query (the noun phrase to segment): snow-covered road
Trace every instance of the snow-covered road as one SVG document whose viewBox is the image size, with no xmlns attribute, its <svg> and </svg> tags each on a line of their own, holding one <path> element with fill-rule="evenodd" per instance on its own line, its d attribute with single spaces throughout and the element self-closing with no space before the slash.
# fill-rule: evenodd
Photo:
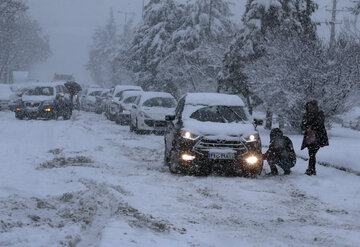
<svg viewBox="0 0 360 247">
<path fill-rule="evenodd" d="M 303 174 L 307 163 L 299 159 L 292 175 L 273 177 L 261 176 L 256 179 L 236 177 L 191 177 L 170 174 L 163 164 L 163 138 L 159 136 L 140 136 L 130 133 L 127 128 L 108 121 L 102 116 L 90 113 L 75 112 L 71 121 L 20 121 L 15 119 L 12 113 L 0 112 L 0 246 L 80 246 L 246 246 L 360 246 L 360 176 L 330 168 L 318 167 L 318 177 L 309 177 Z"/>
</svg>

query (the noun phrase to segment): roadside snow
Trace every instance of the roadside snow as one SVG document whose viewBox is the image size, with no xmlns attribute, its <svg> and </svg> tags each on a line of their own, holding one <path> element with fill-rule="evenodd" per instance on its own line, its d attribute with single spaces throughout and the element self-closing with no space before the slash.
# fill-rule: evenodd
<svg viewBox="0 0 360 247">
<path fill-rule="evenodd" d="M 16 121 L 12 113 L 0 111 L 0 246 L 88 246 L 291 246 L 359 246 L 360 216 L 360 185 L 358 176 L 334 169 L 320 166 L 316 177 L 305 176 L 306 161 L 299 159 L 292 175 L 273 177 L 261 176 L 256 179 L 212 176 L 206 177 L 173 176 L 163 164 L 163 138 L 159 136 L 140 136 L 130 133 L 127 128 L 108 121 L 102 116 L 89 113 L 75 112 L 71 121 Z M 335 129 L 330 132 L 331 151 L 322 150 L 318 156 L 333 161 L 328 155 L 343 157 L 334 161 L 345 161 L 344 149 L 337 150 L 345 142 L 359 145 L 358 136 L 353 132 Z M 263 144 L 267 145 L 268 133 L 262 133 Z M 358 160 L 356 155 L 347 158 L 354 164 Z M 297 149 L 301 137 L 293 137 Z"/>
</svg>

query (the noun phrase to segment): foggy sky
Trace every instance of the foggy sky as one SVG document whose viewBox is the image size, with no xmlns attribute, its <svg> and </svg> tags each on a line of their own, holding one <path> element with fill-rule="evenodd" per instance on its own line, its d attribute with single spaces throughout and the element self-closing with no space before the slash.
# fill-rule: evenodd
<svg viewBox="0 0 360 247">
<path fill-rule="evenodd" d="M 124 15 L 119 12 L 133 12 L 136 20 L 140 20 L 142 5 L 142 0 L 27 0 L 31 16 L 38 21 L 44 32 L 49 35 L 52 54 L 48 60 L 38 65 L 32 72 L 33 79 L 47 80 L 51 80 L 55 72 L 60 73 L 73 74 L 78 81 L 88 84 L 92 84 L 93 82 L 85 66 L 88 61 L 88 53 L 92 38 L 95 29 L 106 24 L 111 7 L 113 8 L 117 23 L 120 28 L 124 21 Z M 332 14 L 325 10 L 331 7 L 332 0 L 316 0 L 319 4 L 319 9 L 315 15 L 314 19 L 321 21 L 329 20 Z M 231 0 L 236 5 L 232 7 L 234 14 L 234 20 L 238 23 L 240 23 L 241 16 L 244 12 L 244 7 L 247 0 Z M 329 26 L 325 25 L 318 26 L 318 33 L 322 39 L 327 40 L 329 35 Z M 339 1 L 339 8 L 350 1 L 347 0 Z M 339 15 L 339 19 L 343 19 L 342 12 Z"/>
</svg>

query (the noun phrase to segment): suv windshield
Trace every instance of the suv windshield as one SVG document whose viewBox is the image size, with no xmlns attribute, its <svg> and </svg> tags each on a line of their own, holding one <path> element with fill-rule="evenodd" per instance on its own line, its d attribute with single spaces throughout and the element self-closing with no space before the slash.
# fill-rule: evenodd
<svg viewBox="0 0 360 247">
<path fill-rule="evenodd" d="M 191 114 L 190 118 L 195 119 L 202 122 L 216 122 L 223 123 L 242 122 L 247 121 L 247 117 L 245 113 L 244 108 L 241 106 L 209 106 L 200 109 Z"/>
<path fill-rule="evenodd" d="M 155 97 L 157 98 L 153 98 L 146 100 L 143 104 L 143 106 L 148 107 L 160 107 L 169 108 L 173 108 L 176 106 L 176 102 L 173 98 L 169 98 Z"/>
<path fill-rule="evenodd" d="M 50 96 L 54 95 L 54 88 L 52 87 L 35 87 L 37 88 L 29 89 L 26 93 L 26 95 L 33 96 Z"/>
</svg>

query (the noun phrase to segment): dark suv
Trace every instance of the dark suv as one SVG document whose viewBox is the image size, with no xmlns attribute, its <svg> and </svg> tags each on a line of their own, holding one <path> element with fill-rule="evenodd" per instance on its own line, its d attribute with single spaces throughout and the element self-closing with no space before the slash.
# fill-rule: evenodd
<svg viewBox="0 0 360 247">
<path fill-rule="evenodd" d="M 168 125 L 165 135 L 165 163 L 169 168 L 172 173 L 181 173 L 199 175 L 208 175 L 214 171 L 224 174 L 230 174 L 250 176 L 261 173 L 263 166 L 260 137 L 256 129 L 256 124 L 261 124 L 261 121 L 257 120 L 251 122 L 244 103 L 240 97 L 233 95 L 210 93 L 189 93 L 180 99 L 175 111 L 175 115 L 168 115 L 166 118 Z"/>
<path fill-rule="evenodd" d="M 31 119 L 43 118 L 48 119 L 56 119 L 59 117 L 63 117 L 64 121 L 70 119 L 72 115 L 72 104 L 70 99 L 70 95 L 67 89 L 63 84 L 51 83 L 37 83 L 30 89 L 23 94 L 21 100 L 15 108 L 15 117 L 18 119 L 28 118 Z"/>
</svg>

